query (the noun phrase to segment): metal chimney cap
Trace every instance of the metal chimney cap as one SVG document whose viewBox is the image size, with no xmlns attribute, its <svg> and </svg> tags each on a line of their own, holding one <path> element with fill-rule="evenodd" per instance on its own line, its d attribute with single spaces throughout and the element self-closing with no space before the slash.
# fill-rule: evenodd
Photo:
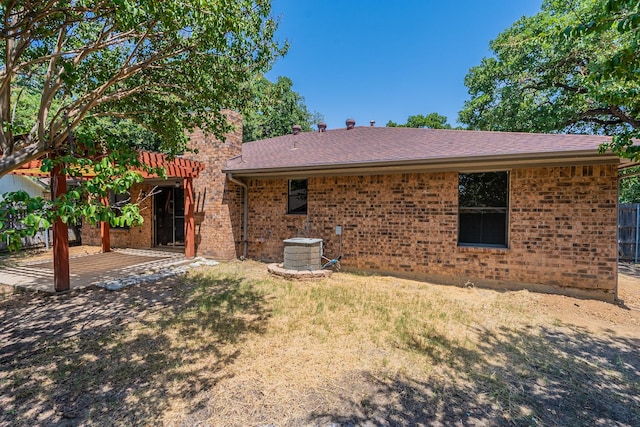
<svg viewBox="0 0 640 427">
<path fill-rule="evenodd" d="M 297 135 L 298 134 L 302 131 L 302 127 L 301 126 L 296 124 L 297 125 L 293 125 L 292 128 L 293 135 Z"/>
<path fill-rule="evenodd" d="M 328 125 L 324 122 L 320 122 L 317 124 L 319 132 L 324 132 L 326 130 L 327 126 Z"/>
<path fill-rule="evenodd" d="M 370 126 L 373 127 L 375 126 L 376 121 L 374 120 L 370 120 Z"/>
<path fill-rule="evenodd" d="M 356 123 L 355 119 L 351 118 L 350 118 L 346 120 L 346 123 L 347 129 L 353 129 L 355 127 L 355 123 Z"/>
</svg>

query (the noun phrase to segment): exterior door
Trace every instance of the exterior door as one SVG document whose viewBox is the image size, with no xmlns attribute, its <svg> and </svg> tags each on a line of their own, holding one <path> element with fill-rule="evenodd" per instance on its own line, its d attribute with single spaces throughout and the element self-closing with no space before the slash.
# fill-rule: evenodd
<svg viewBox="0 0 640 427">
<path fill-rule="evenodd" d="M 154 242 L 155 246 L 184 246 L 184 192 L 183 188 L 169 187 L 159 187 L 154 196 Z"/>
</svg>

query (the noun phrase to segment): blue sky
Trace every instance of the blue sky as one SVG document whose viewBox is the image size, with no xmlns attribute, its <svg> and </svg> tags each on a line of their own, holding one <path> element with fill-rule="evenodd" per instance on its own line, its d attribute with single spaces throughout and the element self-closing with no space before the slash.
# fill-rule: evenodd
<svg viewBox="0 0 640 427">
<path fill-rule="evenodd" d="M 287 55 L 277 61 L 267 76 L 272 81 L 279 76 L 288 76 L 294 81 L 294 90 L 303 95 L 309 109 L 323 114 L 329 129 L 343 127 L 347 118 L 355 118 L 357 126 L 368 125 L 370 120 L 376 120 L 376 126 L 384 126 L 389 119 L 403 124 L 409 115 L 437 112 L 448 117 L 450 123 L 456 125 L 458 113 L 469 96 L 463 80 L 470 68 L 479 64 L 482 58 L 490 55 L 489 42 L 522 16 L 530 16 L 539 12 L 542 0 L 432 1 L 336 0 L 272 0 L 272 14 L 280 19 L 277 39 L 288 40 L 291 46 Z"/>
</svg>

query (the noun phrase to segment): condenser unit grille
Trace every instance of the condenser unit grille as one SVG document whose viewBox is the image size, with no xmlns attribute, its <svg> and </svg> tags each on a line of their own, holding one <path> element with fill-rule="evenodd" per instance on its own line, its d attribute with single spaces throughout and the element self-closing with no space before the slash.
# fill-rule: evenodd
<svg viewBox="0 0 640 427">
<path fill-rule="evenodd" d="M 322 239 L 306 238 L 291 238 L 284 241 L 284 268 L 291 270 L 317 270 L 321 269 Z"/>
</svg>

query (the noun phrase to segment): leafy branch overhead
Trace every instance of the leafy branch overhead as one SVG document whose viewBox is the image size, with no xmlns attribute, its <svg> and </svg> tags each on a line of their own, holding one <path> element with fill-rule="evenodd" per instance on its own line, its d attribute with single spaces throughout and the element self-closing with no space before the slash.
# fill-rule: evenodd
<svg viewBox="0 0 640 427">
<path fill-rule="evenodd" d="M 116 211 L 102 201 L 110 194 L 121 194 L 142 178 L 139 172 L 145 169 L 133 148 L 157 148 L 171 155 L 184 152 L 187 141 L 185 131 L 198 127 L 221 138 L 230 128 L 222 113 L 224 109 L 242 110 L 252 98 L 251 83 L 268 69 L 274 60 L 286 51 L 286 45 L 273 40 L 277 24 L 270 16 L 270 2 L 261 0 L 196 0 L 152 1 L 115 0 L 47 1 L 14 0 L 0 3 L 0 125 L 0 177 L 26 162 L 49 155 L 49 160 L 44 160 L 43 173 L 60 166 L 66 175 L 77 179 L 77 185 L 65 196 L 51 202 L 27 198 L 21 193 L 6 194 L 0 204 L 0 238 L 8 238 L 13 249 L 22 237 L 56 220 L 70 223 L 84 217 L 89 223 L 105 221 L 115 225 L 131 225 L 141 221 L 136 200 L 131 200 Z M 162 170 L 145 170 L 162 177 Z"/>
<path fill-rule="evenodd" d="M 293 90 L 293 83 L 290 78 L 282 76 L 278 77 L 276 82 L 272 82 L 260 75 L 251 85 L 251 100 L 242 111 L 243 117 L 243 142 L 247 142 L 290 134 L 293 125 L 300 125 L 303 131 L 310 131 L 313 125 L 322 121 L 322 115 L 318 113 L 309 111 L 302 96 Z"/>
<path fill-rule="evenodd" d="M 184 130 L 198 126 L 221 136 L 228 127 L 219 110 L 226 108 L 241 108 L 249 95 L 249 83 L 253 76 L 266 70 L 277 56 L 287 48 L 273 40 L 276 23 L 270 16 L 270 2 L 255 0 L 225 1 L 221 0 L 143 1 L 23 1 L 4 2 L 0 7 L 2 55 L 0 66 L 0 120 L 2 124 L 0 135 L 0 176 L 28 161 L 48 152 L 64 150 L 68 131 L 76 129 L 87 118 L 107 117 L 132 120 L 157 134 L 163 142 L 162 148 L 169 152 L 180 152 L 185 146 Z M 24 103 L 35 101 L 37 105 L 34 115 L 27 120 L 16 121 L 15 111 L 24 110 Z M 40 96 L 20 96 L 27 88 Z"/>
<path fill-rule="evenodd" d="M 390 120 L 386 125 L 386 127 L 401 127 L 418 128 L 441 129 L 452 129 L 451 125 L 447 121 L 447 117 L 434 112 L 425 116 L 423 115 L 415 115 L 409 116 L 405 124 L 399 124 Z"/>
<path fill-rule="evenodd" d="M 93 226 L 99 221 L 107 222 L 112 226 L 123 226 L 140 225 L 144 221 L 139 209 L 142 196 L 135 200 L 128 199 L 125 203 L 114 205 L 109 203 L 110 196 L 127 193 L 131 186 L 142 181 L 142 172 L 163 178 L 167 176 L 164 168 L 148 166 L 142 163 L 136 150 L 123 147 L 119 150 L 110 150 L 107 145 L 107 153 L 98 155 L 86 153 L 80 149 L 72 154 L 42 160 L 41 172 L 49 173 L 56 167 L 60 167 L 62 172 L 73 183 L 66 193 L 52 201 L 37 197 L 31 197 L 24 191 L 5 193 L 0 200 L 0 238 L 7 243 L 10 250 L 19 250 L 23 238 L 35 234 L 38 230 L 47 229 L 55 221 L 59 220 L 67 224 L 76 224 L 82 221 Z"/>
<path fill-rule="evenodd" d="M 615 147 L 616 141 L 627 143 L 640 126 L 640 101 L 637 83 L 640 63 L 638 59 L 638 1 L 612 0 L 606 2 L 545 0 L 538 15 L 524 17 L 500 34 L 491 44 L 494 56 L 482 60 L 481 64 L 471 69 L 464 80 L 471 96 L 465 103 L 459 119 L 471 129 L 536 132 L 571 132 L 616 135 L 612 148 L 621 155 L 635 157 L 638 153 L 625 151 L 624 144 Z"/>
</svg>

